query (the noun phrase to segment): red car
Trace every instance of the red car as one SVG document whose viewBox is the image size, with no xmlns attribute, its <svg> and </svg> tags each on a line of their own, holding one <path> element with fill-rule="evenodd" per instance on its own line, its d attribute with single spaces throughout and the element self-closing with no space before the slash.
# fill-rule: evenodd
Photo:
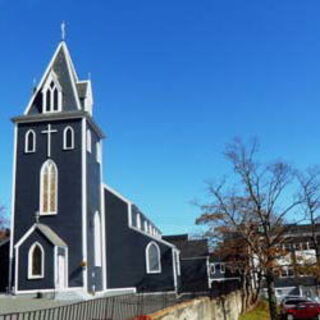
<svg viewBox="0 0 320 320">
<path fill-rule="evenodd" d="M 284 319 L 288 320 L 309 319 L 313 319 L 320 320 L 320 304 L 315 302 L 307 301 L 303 302 L 301 302 L 290 306 L 284 307 L 284 310 L 282 310 L 282 314 L 284 315 Z"/>
</svg>

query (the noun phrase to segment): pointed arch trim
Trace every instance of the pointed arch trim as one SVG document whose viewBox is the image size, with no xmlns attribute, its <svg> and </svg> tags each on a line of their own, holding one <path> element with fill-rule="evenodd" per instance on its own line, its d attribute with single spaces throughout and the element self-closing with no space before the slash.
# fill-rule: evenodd
<svg viewBox="0 0 320 320">
<path fill-rule="evenodd" d="M 28 279 L 39 279 L 44 278 L 44 276 L 45 252 L 42 245 L 38 242 L 35 242 L 30 248 L 28 254 Z M 39 248 L 41 256 L 39 261 L 35 261 L 35 256 L 34 256 L 36 248 Z M 39 268 L 39 266 L 37 266 L 33 265 L 36 263 L 40 263 L 40 268 L 40 269 L 38 273 L 36 269 L 37 268 Z"/>
</svg>

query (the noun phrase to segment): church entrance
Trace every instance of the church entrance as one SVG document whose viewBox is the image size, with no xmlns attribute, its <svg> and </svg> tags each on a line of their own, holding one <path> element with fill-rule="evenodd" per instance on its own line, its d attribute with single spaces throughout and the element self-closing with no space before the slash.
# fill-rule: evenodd
<svg viewBox="0 0 320 320">
<path fill-rule="evenodd" d="M 62 289 L 66 288 L 66 282 L 67 278 L 66 271 L 66 260 L 65 255 L 58 254 L 57 259 L 57 279 L 56 288 L 58 289 Z"/>
</svg>

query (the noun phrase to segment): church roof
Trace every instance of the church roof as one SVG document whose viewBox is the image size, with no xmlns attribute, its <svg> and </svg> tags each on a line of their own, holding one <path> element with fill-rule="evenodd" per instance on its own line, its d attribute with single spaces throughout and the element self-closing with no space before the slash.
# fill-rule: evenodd
<svg viewBox="0 0 320 320">
<path fill-rule="evenodd" d="M 67 244 L 47 225 L 40 223 L 35 223 L 19 240 L 16 244 L 15 247 L 19 247 L 34 231 L 39 230 L 54 246 L 63 247 L 67 247 Z"/>
<path fill-rule="evenodd" d="M 92 92 L 88 89 L 90 81 L 89 80 L 81 81 L 79 80 L 66 44 L 63 40 L 58 46 L 40 81 L 33 94 L 23 115 L 41 114 L 43 107 L 43 89 L 45 88 L 46 82 L 50 81 L 50 77 L 54 77 L 62 88 L 63 95 L 62 96 L 62 111 L 75 111 L 83 110 L 91 113 L 91 105 L 90 108 L 83 102 L 90 94 L 89 100 L 93 101 L 91 96 Z"/>
<path fill-rule="evenodd" d="M 56 246 L 63 247 L 67 247 L 67 244 L 47 225 L 38 223 L 36 227 L 37 228 L 45 235 L 50 242 Z"/>
</svg>

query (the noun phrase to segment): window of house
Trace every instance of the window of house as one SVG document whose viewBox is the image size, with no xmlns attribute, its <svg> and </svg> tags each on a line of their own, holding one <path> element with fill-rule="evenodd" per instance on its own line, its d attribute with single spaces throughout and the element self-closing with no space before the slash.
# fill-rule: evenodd
<svg viewBox="0 0 320 320">
<path fill-rule="evenodd" d="M 161 273 L 161 266 L 160 249 L 158 245 L 155 242 L 151 242 L 147 245 L 146 250 L 146 267 L 147 273 Z"/>
<path fill-rule="evenodd" d="M 101 266 L 102 264 L 102 251 L 101 244 L 102 240 L 101 237 L 101 224 L 99 212 L 96 212 L 94 216 L 94 260 L 95 266 Z"/>
<path fill-rule="evenodd" d="M 58 173 L 56 165 L 52 160 L 47 160 L 43 165 L 41 169 L 40 176 L 40 214 L 57 214 L 57 206 L 58 184 Z"/>
<path fill-rule="evenodd" d="M 28 278 L 30 279 L 34 279 L 43 278 L 44 276 L 44 252 L 43 248 L 39 243 L 35 243 L 30 247 L 28 255 Z"/>
<path fill-rule="evenodd" d="M 36 135 L 34 131 L 32 130 L 28 130 L 25 135 L 25 153 L 31 153 L 35 152 L 36 148 Z"/>
<path fill-rule="evenodd" d="M 62 107 L 62 89 L 54 72 L 51 72 L 43 88 L 42 93 L 42 97 L 43 111 L 44 113 L 55 112 L 61 111 Z"/>
<path fill-rule="evenodd" d="M 92 139 L 91 132 L 88 128 L 87 133 L 87 142 L 86 140 L 87 144 L 87 151 L 91 153 L 92 149 Z"/>
<path fill-rule="evenodd" d="M 74 132 L 73 128 L 69 126 L 64 129 L 63 136 L 63 149 L 65 150 L 69 150 L 74 149 Z"/>
<path fill-rule="evenodd" d="M 226 264 L 222 263 L 220 265 L 220 271 L 221 273 L 225 273 L 225 265 Z"/>
<path fill-rule="evenodd" d="M 148 230 L 148 225 L 147 221 L 144 221 L 144 231 L 147 232 Z"/>
<path fill-rule="evenodd" d="M 214 275 L 216 271 L 215 264 L 210 264 L 210 274 L 213 275 Z"/>
</svg>

